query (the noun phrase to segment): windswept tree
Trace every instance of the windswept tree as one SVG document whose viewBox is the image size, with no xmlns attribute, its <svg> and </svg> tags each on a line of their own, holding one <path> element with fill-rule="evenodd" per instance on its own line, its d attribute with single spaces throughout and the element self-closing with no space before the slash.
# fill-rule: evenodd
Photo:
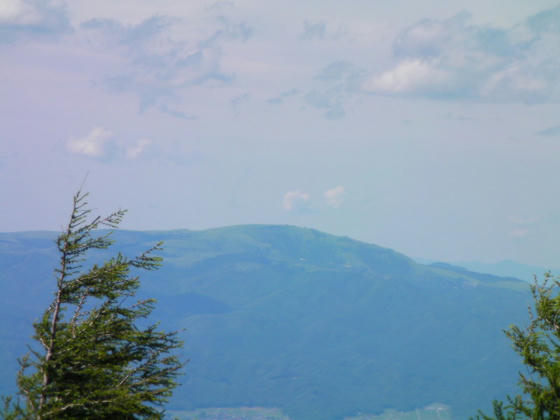
<svg viewBox="0 0 560 420">
<path fill-rule="evenodd" d="M 138 270 L 153 270 L 159 267 L 162 258 L 153 254 L 161 248 L 161 242 L 135 258 L 128 258 L 119 253 L 102 264 L 85 265 L 90 251 L 107 249 L 112 243 L 111 233 L 120 223 L 126 211 L 119 210 L 106 217 L 93 217 L 87 206 L 87 194 L 78 192 L 74 197 L 70 219 L 64 231 L 57 239 L 60 261 L 57 269 L 53 300 L 34 327 L 36 344 L 20 362 L 20 371 L 17 378 L 18 392 L 17 404 L 6 403 L 3 412 L 4 417 L 17 419 L 122 419 L 163 418 L 164 412 L 162 406 L 172 394 L 182 364 L 174 352 L 182 345 L 175 332 L 165 332 L 147 319 L 154 307 L 154 300 L 135 300 L 135 294 L 140 284 L 137 274 Z M 99 232 L 98 228 L 109 228 L 109 232 Z"/>
<path fill-rule="evenodd" d="M 545 274 L 544 281 L 540 284 L 536 281 L 531 287 L 534 303 L 534 309 L 530 310 L 530 322 L 528 327 L 524 329 L 514 325 L 504 332 L 512 342 L 514 350 L 521 356 L 527 369 L 525 373 L 520 373 L 519 385 L 525 396 L 508 397 L 507 402 L 495 401 L 493 417 L 480 412 L 476 419 L 491 420 L 519 420 L 523 419 L 540 420 L 560 420 L 560 281 L 549 272 Z"/>
</svg>

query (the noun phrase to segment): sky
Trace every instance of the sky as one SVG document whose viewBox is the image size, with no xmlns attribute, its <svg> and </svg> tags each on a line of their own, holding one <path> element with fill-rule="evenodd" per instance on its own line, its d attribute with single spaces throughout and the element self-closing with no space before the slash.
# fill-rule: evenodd
<svg viewBox="0 0 560 420">
<path fill-rule="evenodd" d="M 558 178 L 560 158 L 560 2 L 546 0 L 470 1 L 400 0 L 385 2 L 366 0 L 201 1 L 135 0 L 0 0 L 0 231 L 60 230 L 68 218 L 72 196 L 81 186 L 90 193 L 90 205 L 102 215 L 118 208 L 129 209 L 122 228 L 143 230 L 201 229 L 238 224 L 288 224 L 313 228 L 389 247 L 413 257 L 452 261 L 498 261 L 506 259 L 549 267 L 559 267 L 560 199 Z"/>
</svg>

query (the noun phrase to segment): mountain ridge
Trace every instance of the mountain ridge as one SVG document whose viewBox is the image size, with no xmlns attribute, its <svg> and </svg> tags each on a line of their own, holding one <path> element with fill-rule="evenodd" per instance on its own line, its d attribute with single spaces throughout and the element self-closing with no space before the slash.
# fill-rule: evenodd
<svg viewBox="0 0 560 420">
<path fill-rule="evenodd" d="M 101 261 L 116 252 L 135 255 L 162 239 L 164 243 L 164 266 L 156 272 L 142 273 L 141 297 L 156 297 L 159 302 L 153 316 L 169 328 L 186 328 L 184 356 L 190 360 L 182 387 L 177 390 L 169 407 L 175 411 L 205 408 L 253 406 L 278 407 L 295 420 L 336 420 L 358 413 L 379 413 L 386 409 L 408 411 L 437 401 L 451 406 L 456 418 L 464 418 L 515 389 L 518 361 L 500 330 L 525 318 L 529 295 L 525 281 L 478 274 L 451 266 L 432 267 L 418 263 L 397 251 L 312 229 L 281 225 L 242 225 L 198 231 L 185 230 L 144 232 L 121 230 L 114 232 L 115 248 L 92 255 L 92 261 Z M 13 378 L 16 357 L 21 356 L 33 316 L 38 317 L 52 290 L 52 273 L 44 274 L 56 264 L 55 243 L 47 237 L 9 233 L 12 241 L 20 241 L 20 247 L 0 246 L 0 260 L 3 264 L 0 286 L 6 291 L 0 298 L 0 318 L 5 326 L 18 325 L 18 330 L 4 328 L 4 348 L 0 354 L 4 367 L 3 377 Z M 0 241 L 8 236 L 0 233 Z M 2 389 L 11 388 L 4 382 Z"/>
</svg>

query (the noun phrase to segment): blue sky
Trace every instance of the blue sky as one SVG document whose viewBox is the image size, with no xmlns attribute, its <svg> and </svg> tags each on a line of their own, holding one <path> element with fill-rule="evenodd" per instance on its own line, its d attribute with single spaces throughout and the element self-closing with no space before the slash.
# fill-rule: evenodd
<svg viewBox="0 0 560 420">
<path fill-rule="evenodd" d="M 85 178 L 92 205 L 102 213 L 121 207 L 130 209 L 123 227 L 131 229 L 198 229 L 244 223 L 290 224 L 311 227 L 393 248 L 412 256 L 445 260 L 516 261 L 553 267 L 558 265 L 557 241 L 560 236 L 560 197 L 557 178 L 560 149 L 560 1 L 407 1 L 379 2 L 365 1 L 170 1 L 0 0 L 0 216 L 0 231 L 60 229 L 68 214 L 71 196 Z"/>
</svg>

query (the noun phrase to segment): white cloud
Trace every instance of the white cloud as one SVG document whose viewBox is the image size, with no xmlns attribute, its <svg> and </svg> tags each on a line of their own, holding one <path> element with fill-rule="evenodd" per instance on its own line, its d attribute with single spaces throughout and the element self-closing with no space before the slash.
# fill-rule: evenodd
<svg viewBox="0 0 560 420">
<path fill-rule="evenodd" d="M 68 140 L 66 145 L 68 150 L 72 153 L 93 157 L 103 157 L 106 153 L 106 147 L 108 143 L 113 137 L 113 133 L 101 127 L 97 127 L 92 130 L 86 136 L 81 138 Z"/>
<path fill-rule="evenodd" d="M 291 211 L 300 209 L 304 208 L 309 200 L 310 196 L 308 193 L 297 190 L 289 191 L 284 195 L 283 200 L 283 208 L 287 211 Z"/>
<path fill-rule="evenodd" d="M 460 98 L 486 102 L 506 102 L 543 103 L 560 101 L 560 25 L 560 6 L 531 17 L 517 25 L 505 29 L 471 23 L 470 15 L 464 12 L 445 20 L 423 20 L 402 31 L 393 43 L 394 64 L 386 71 L 371 75 L 362 85 L 364 91 L 380 94 L 419 96 L 443 99 Z"/>
<path fill-rule="evenodd" d="M 336 208 L 340 207 L 344 199 L 345 189 L 343 186 L 338 186 L 324 192 L 325 199 L 328 206 Z"/>
<path fill-rule="evenodd" d="M 437 68 L 437 63 L 430 63 L 425 60 L 416 59 L 412 60 L 406 60 L 399 64 L 392 70 L 385 72 L 378 76 L 374 76 L 364 83 L 364 88 L 369 91 L 384 93 L 399 93 L 426 90 L 432 88 L 437 88 L 449 84 L 450 79 L 449 74 Z"/>
<path fill-rule="evenodd" d="M 0 23 L 9 23 L 17 25 L 19 24 L 24 25 L 34 24 L 39 22 L 41 18 L 37 10 L 27 3 L 21 0 L 3 0 L 0 4 Z"/>
<path fill-rule="evenodd" d="M 71 26 L 67 14 L 65 2 L 61 0 L 0 0 L 0 34 L 1 32 L 0 42 L 11 42 L 22 38 L 37 38 L 65 33 L 71 31 Z"/>
<path fill-rule="evenodd" d="M 147 146 L 148 146 L 153 142 L 149 139 L 144 138 L 137 141 L 137 142 L 134 146 L 127 148 L 125 154 L 127 159 L 135 159 L 137 158 L 143 153 Z"/>
</svg>

